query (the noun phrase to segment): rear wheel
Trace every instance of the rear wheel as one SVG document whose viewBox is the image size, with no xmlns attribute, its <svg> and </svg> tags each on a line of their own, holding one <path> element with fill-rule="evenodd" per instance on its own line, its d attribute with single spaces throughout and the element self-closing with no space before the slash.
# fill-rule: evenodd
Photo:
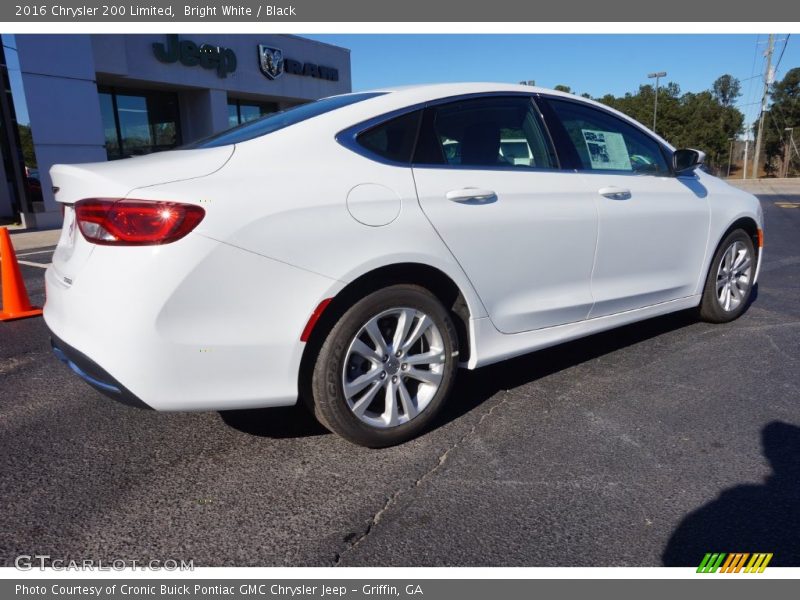
<svg viewBox="0 0 800 600">
<path fill-rule="evenodd" d="M 401 443 L 417 435 L 428 426 L 446 400 L 452 386 L 457 365 L 457 336 L 449 314 L 436 297 L 422 287 L 409 285 L 395 285 L 372 293 L 347 310 L 332 329 L 321 348 L 313 371 L 311 388 L 314 412 L 322 424 L 353 443 L 370 447 L 383 447 Z"/>
<path fill-rule="evenodd" d="M 712 261 L 707 278 L 700 306 L 700 316 L 703 320 L 714 323 L 728 322 L 737 318 L 746 310 L 752 289 L 756 265 L 755 251 L 751 237 L 744 231 L 739 229 L 732 232 L 721 243 Z"/>
</svg>

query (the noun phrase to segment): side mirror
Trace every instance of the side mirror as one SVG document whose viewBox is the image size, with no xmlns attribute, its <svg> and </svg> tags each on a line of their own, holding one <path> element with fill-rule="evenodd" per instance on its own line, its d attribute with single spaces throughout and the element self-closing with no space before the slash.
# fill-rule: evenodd
<svg viewBox="0 0 800 600">
<path fill-rule="evenodd" d="M 678 175 L 688 174 L 703 164 L 706 155 L 702 151 L 691 149 L 678 149 L 673 154 L 673 166 L 674 172 Z"/>
</svg>

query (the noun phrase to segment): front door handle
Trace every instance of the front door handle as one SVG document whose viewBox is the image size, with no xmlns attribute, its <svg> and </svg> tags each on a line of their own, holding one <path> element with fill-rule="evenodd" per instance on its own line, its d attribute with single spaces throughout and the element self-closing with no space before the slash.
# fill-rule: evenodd
<svg viewBox="0 0 800 600">
<path fill-rule="evenodd" d="M 461 188 L 463 189 L 453 190 L 446 193 L 446 198 L 451 201 L 462 203 L 475 204 L 484 204 L 494 202 L 498 199 L 495 192 L 491 190 L 475 188 Z"/>
<path fill-rule="evenodd" d="M 615 186 L 608 186 L 597 190 L 600 195 L 610 199 L 617 200 L 626 200 L 631 198 L 631 192 L 629 189 Z"/>
</svg>

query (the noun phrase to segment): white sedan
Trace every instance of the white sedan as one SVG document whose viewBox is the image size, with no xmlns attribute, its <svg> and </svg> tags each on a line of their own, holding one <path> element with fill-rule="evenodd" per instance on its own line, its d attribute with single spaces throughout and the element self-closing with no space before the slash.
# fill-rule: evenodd
<svg viewBox="0 0 800 600">
<path fill-rule="evenodd" d="M 47 279 L 45 318 L 56 354 L 91 385 L 119 401 L 160 410 L 216 410 L 292 405 L 303 399 L 326 427 L 355 443 L 378 448 L 408 440 L 429 426 L 452 389 L 458 366 L 471 369 L 604 330 L 678 310 L 697 308 L 700 318 L 716 323 L 734 320 L 746 309 L 762 257 L 762 212 L 757 199 L 700 170 L 702 152 L 676 149 L 635 121 L 596 102 L 546 89 L 500 84 L 446 84 L 382 90 L 331 97 L 262 118 L 175 151 L 106 163 L 54 166 L 50 172 L 65 213 L 63 231 Z M 525 141 L 525 160 L 504 155 L 501 140 Z"/>
</svg>

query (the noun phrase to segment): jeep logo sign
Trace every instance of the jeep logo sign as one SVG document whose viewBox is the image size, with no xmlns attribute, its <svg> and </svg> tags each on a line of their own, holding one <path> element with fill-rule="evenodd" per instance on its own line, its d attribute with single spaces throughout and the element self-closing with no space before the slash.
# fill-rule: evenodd
<svg viewBox="0 0 800 600">
<path fill-rule="evenodd" d="M 198 44 L 189 40 L 179 40 L 177 34 L 167 35 L 166 45 L 161 43 L 152 43 L 153 52 L 157 60 L 164 63 L 174 63 L 178 61 L 185 66 L 190 67 L 199 65 L 203 68 L 215 70 L 219 78 L 226 78 L 229 73 L 233 73 L 237 66 L 237 57 L 232 49 L 206 44 Z"/>
</svg>

